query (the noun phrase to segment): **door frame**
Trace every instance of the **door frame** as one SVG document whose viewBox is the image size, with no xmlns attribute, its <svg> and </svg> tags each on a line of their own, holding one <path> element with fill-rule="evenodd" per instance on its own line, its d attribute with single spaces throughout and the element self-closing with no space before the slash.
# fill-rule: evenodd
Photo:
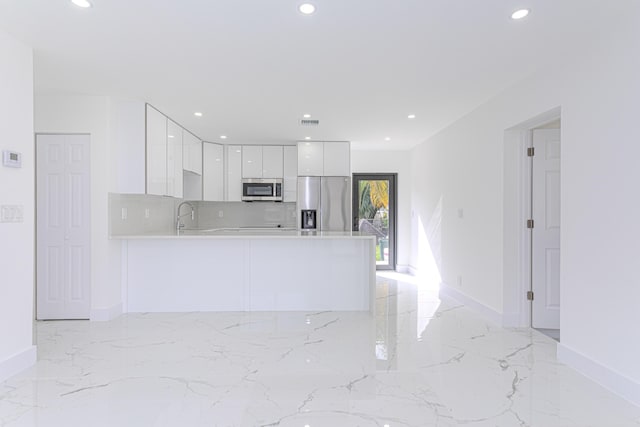
<svg viewBox="0 0 640 427">
<path fill-rule="evenodd" d="M 532 165 L 526 149 L 533 144 L 533 130 L 557 120 L 561 119 L 561 107 L 556 107 L 504 131 L 503 182 L 504 203 L 503 208 L 503 305 L 502 324 L 506 327 L 532 327 L 532 302 L 527 300 L 527 291 L 531 291 L 532 257 L 532 240 L 531 231 L 526 227 L 527 220 L 531 218 L 531 205 Z"/>
<path fill-rule="evenodd" d="M 358 218 L 358 212 L 356 208 L 359 204 L 359 187 L 356 183 L 360 180 L 389 180 L 389 213 L 390 217 L 389 236 L 389 264 L 380 266 L 376 265 L 376 270 L 390 270 L 395 271 L 397 266 L 397 213 L 398 209 L 397 202 L 398 174 L 390 172 L 388 173 L 352 173 L 352 210 L 354 219 Z M 356 222 L 352 221 L 352 230 L 356 232 Z"/>
</svg>

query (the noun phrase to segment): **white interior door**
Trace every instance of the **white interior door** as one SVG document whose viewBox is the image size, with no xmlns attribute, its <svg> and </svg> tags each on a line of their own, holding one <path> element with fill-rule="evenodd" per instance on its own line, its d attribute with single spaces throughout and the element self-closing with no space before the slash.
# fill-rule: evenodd
<svg viewBox="0 0 640 427">
<path fill-rule="evenodd" d="M 36 140 L 37 160 L 37 319 L 89 319 L 90 308 L 90 135 L 38 135 Z"/>
<path fill-rule="evenodd" d="M 560 329 L 560 176 L 560 152 L 561 142 L 559 129 L 541 129 L 533 131 L 533 144 L 534 148 L 532 194 L 532 208 L 534 223 L 534 227 L 532 231 L 532 289 L 534 293 L 534 299 L 532 303 L 532 326 L 536 328 L 553 329 Z"/>
</svg>

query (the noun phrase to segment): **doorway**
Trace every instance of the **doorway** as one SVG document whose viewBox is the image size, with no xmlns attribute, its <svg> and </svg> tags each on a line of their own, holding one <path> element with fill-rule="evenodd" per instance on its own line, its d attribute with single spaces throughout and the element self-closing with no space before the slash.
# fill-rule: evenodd
<svg viewBox="0 0 640 427">
<path fill-rule="evenodd" d="M 532 220 L 528 225 L 530 236 L 530 292 L 528 296 L 531 303 L 531 326 L 559 340 L 560 318 L 560 220 L 561 213 L 560 174 L 561 143 L 560 121 L 555 121 L 550 124 L 531 130 L 531 143 L 529 152 L 531 173 L 530 186 L 530 216 Z"/>
<path fill-rule="evenodd" d="M 37 134 L 36 139 L 36 247 L 36 316 L 38 320 L 59 319 L 88 319 L 90 313 L 91 255 L 90 220 L 90 135 L 84 134 L 63 135 L 59 134 Z"/>
<path fill-rule="evenodd" d="M 361 174 L 353 174 L 352 205 L 353 219 L 352 230 L 376 236 L 376 270 L 396 270 L 396 265 L 397 195 L 396 191 L 397 173 L 373 173 Z"/>
</svg>

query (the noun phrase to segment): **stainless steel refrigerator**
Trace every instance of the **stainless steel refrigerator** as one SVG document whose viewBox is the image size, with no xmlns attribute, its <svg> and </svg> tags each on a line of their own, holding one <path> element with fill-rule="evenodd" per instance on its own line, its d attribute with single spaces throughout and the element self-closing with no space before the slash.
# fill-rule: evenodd
<svg viewBox="0 0 640 427">
<path fill-rule="evenodd" d="M 299 177 L 297 198 L 298 210 L 298 228 L 305 230 L 330 231 L 351 231 L 351 177 Z"/>
</svg>

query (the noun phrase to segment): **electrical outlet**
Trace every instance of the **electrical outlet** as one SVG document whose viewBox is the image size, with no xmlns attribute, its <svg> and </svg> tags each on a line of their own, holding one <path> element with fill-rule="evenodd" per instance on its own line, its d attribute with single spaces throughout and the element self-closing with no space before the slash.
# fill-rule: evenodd
<svg viewBox="0 0 640 427">
<path fill-rule="evenodd" d="M 224 212 L 221 210 L 219 210 L 218 213 L 218 217 L 221 218 L 224 216 Z"/>
<path fill-rule="evenodd" d="M 145 210 L 145 217 L 146 219 L 150 218 L 150 210 L 151 209 L 147 208 Z"/>
<path fill-rule="evenodd" d="M 128 212 L 127 208 L 125 207 L 123 207 L 121 211 L 121 216 L 122 220 L 127 220 Z"/>
<path fill-rule="evenodd" d="M 463 285 L 463 279 L 461 275 L 458 275 L 457 278 L 457 283 L 458 287 L 462 287 Z"/>
</svg>

